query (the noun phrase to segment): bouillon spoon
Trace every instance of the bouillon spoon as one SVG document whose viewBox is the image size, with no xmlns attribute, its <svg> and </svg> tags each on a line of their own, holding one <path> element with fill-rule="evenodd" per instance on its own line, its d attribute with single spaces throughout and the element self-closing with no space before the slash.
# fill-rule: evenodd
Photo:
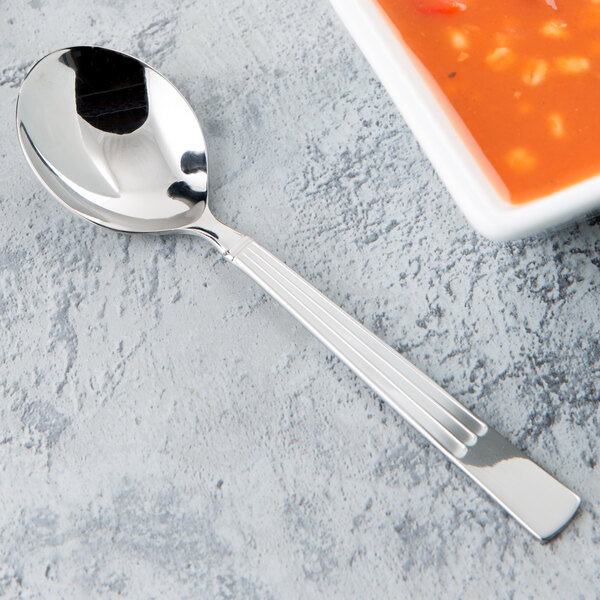
<svg viewBox="0 0 600 600">
<path fill-rule="evenodd" d="M 249 237 L 234 230 L 217 220 L 209 210 L 206 147 L 201 127 L 190 105 L 171 83 L 151 67 L 128 55 L 98 47 L 75 47 L 48 54 L 30 70 L 21 88 L 17 106 L 17 125 L 20 142 L 29 163 L 47 189 L 75 213 L 97 225 L 127 233 L 186 233 L 204 238 L 266 290 L 448 458 L 477 483 L 537 538 L 547 542 L 571 520 L 581 499 L 537 465 L 395 351 Z"/>
</svg>

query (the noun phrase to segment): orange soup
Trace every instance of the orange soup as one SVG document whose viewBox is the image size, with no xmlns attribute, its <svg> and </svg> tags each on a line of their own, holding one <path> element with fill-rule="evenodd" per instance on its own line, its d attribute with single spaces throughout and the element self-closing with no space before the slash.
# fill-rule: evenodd
<svg viewBox="0 0 600 600">
<path fill-rule="evenodd" d="M 541 197 L 600 174 L 600 0 L 377 0 L 408 46 L 434 78 L 507 188 L 512 203 L 522 203 Z"/>
</svg>

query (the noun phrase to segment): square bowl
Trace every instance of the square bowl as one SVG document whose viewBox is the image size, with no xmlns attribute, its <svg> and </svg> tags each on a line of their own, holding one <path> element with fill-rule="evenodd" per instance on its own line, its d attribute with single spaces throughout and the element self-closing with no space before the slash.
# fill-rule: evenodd
<svg viewBox="0 0 600 600">
<path fill-rule="evenodd" d="M 508 241 L 532 235 L 549 228 L 554 228 L 600 208 L 600 176 L 596 176 L 543 197 L 521 204 L 512 204 L 500 194 L 501 182 L 460 118 L 433 78 L 404 42 L 400 34 L 376 0 L 329 0 L 397 106 L 448 190 L 473 227 L 488 238 L 498 241 Z"/>
</svg>

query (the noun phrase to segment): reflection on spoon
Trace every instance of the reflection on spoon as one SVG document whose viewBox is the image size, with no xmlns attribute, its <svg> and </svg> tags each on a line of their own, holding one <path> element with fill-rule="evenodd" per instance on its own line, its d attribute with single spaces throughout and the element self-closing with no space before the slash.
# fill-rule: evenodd
<svg viewBox="0 0 600 600">
<path fill-rule="evenodd" d="M 75 95 L 78 114 L 91 125 L 102 131 L 121 135 L 131 133 L 141 127 L 148 118 L 148 101 L 144 69 L 140 62 L 126 55 L 118 53 L 100 53 L 91 47 L 79 47 L 61 55 L 61 61 L 74 70 L 76 76 L 75 83 Z"/>
<path fill-rule="evenodd" d="M 200 172 L 207 173 L 207 167 L 206 154 L 203 152 L 199 152 L 187 151 L 182 155 L 180 163 L 182 172 L 186 174 L 191 174 Z"/>
<path fill-rule="evenodd" d="M 197 202 L 205 202 L 207 195 L 205 191 L 195 191 L 184 181 L 178 181 L 170 185 L 167 191 L 169 197 L 182 200 L 187 202 L 189 207 L 193 207 Z"/>
</svg>

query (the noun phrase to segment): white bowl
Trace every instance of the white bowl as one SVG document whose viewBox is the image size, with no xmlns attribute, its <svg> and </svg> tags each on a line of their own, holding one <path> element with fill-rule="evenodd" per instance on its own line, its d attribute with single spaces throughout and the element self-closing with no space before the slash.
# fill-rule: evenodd
<svg viewBox="0 0 600 600">
<path fill-rule="evenodd" d="M 456 202 L 474 228 L 490 239 L 504 241 L 527 236 L 572 220 L 600 207 L 600 175 L 549 195 L 518 205 L 510 203 L 501 196 L 502 184 L 464 125 L 433 79 L 402 40 L 401 36 L 375 0 L 329 0 L 393 99 L 427 155 Z"/>
</svg>

